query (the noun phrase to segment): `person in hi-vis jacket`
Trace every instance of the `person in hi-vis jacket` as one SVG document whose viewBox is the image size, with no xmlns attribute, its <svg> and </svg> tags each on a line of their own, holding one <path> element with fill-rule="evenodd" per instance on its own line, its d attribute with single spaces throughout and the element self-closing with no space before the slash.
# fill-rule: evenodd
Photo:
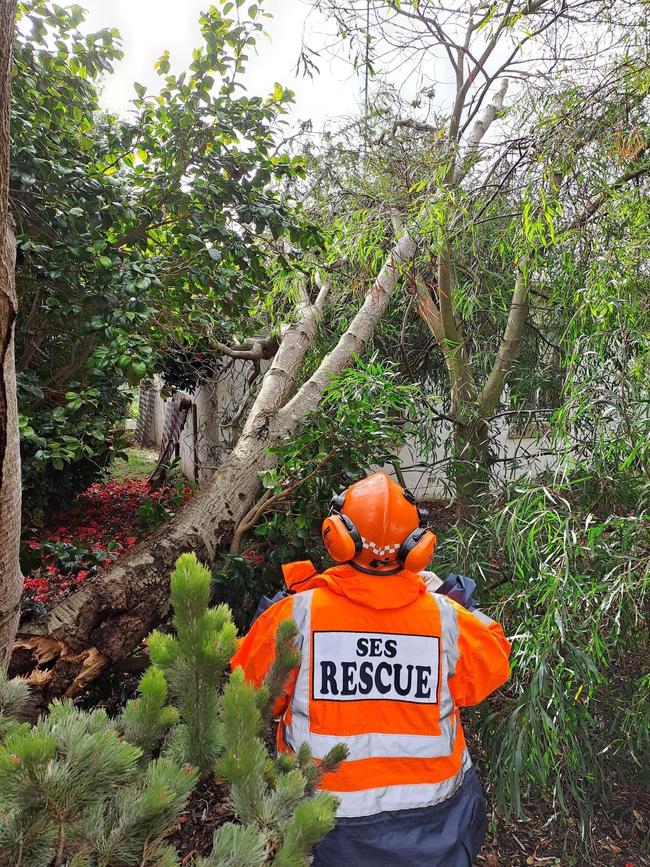
<svg viewBox="0 0 650 867">
<path fill-rule="evenodd" d="M 479 703 L 509 678 L 509 644 L 500 626 L 476 608 L 470 611 L 442 592 L 433 592 L 420 574 L 432 558 L 436 541 L 425 511 L 417 508 L 412 494 L 381 471 L 361 480 L 336 497 L 322 526 L 325 546 L 337 565 L 319 574 L 309 560 L 283 566 L 289 594 L 270 606 L 257 618 L 232 659 L 232 668 L 241 667 L 250 683 L 261 685 L 273 660 L 276 628 L 285 618 L 295 619 L 302 661 L 289 679 L 281 705 L 277 744 L 280 751 L 294 751 L 307 741 L 315 758 L 324 757 L 335 744 L 346 743 L 350 755 L 337 771 L 324 775 L 320 785 L 339 799 L 336 826 L 313 851 L 316 867 L 416 867 L 466 867 L 481 847 L 486 827 L 485 800 L 465 743 L 458 708 Z"/>
</svg>

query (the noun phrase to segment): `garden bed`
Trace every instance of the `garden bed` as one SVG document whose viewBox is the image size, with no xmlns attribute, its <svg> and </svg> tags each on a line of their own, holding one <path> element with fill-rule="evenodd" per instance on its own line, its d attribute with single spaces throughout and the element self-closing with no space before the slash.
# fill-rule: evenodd
<svg viewBox="0 0 650 867">
<path fill-rule="evenodd" d="M 51 517 L 45 527 L 26 530 L 21 547 L 21 564 L 25 578 L 22 605 L 22 616 L 43 614 L 86 581 L 101 568 L 109 565 L 162 523 L 168 520 L 192 496 L 194 489 L 190 483 L 183 480 L 171 485 L 154 487 L 147 479 L 121 478 L 93 485 Z"/>
<path fill-rule="evenodd" d="M 567 814 L 561 821 L 549 822 L 552 812 L 549 806 L 541 802 L 527 802 L 523 808 L 523 815 L 519 820 L 501 818 L 489 803 L 490 828 L 483 848 L 475 863 L 487 867 L 647 867 L 650 863 L 647 849 L 648 817 L 650 809 L 650 794 L 640 790 L 618 790 L 608 810 L 598 811 L 594 818 L 595 833 L 592 842 L 592 853 L 588 856 L 578 848 L 576 818 Z M 210 855 L 213 834 L 220 825 L 233 819 L 226 789 L 211 779 L 201 782 L 193 794 L 169 840 L 178 849 L 182 865 L 191 865 L 194 857 Z"/>
<path fill-rule="evenodd" d="M 44 613 L 105 565 L 118 558 L 168 518 L 192 496 L 193 487 L 184 481 L 154 489 L 145 478 L 120 478 L 92 486 L 51 519 L 46 527 L 29 532 L 23 542 L 23 565 L 26 574 L 23 611 Z M 485 867 L 625 867 L 650 867 L 647 842 L 650 823 L 650 794 L 639 786 L 616 787 L 607 808 L 597 809 L 593 821 L 592 849 L 588 857 L 579 847 L 579 821 L 571 812 L 554 818 L 552 805 L 529 797 L 523 804 L 523 815 L 518 819 L 502 817 L 489 805 L 490 824 L 486 842 L 476 863 Z M 199 784 L 169 838 L 178 851 L 182 865 L 191 865 L 198 855 L 208 855 L 211 849 L 213 833 L 221 824 L 232 819 L 226 788 L 211 778 Z M 88 707 L 103 706 L 114 717 L 133 694 L 148 658 L 144 648 L 103 675 L 76 701 Z M 434 528 L 439 531 L 455 521 L 454 511 L 443 502 L 429 504 Z M 489 794 L 489 779 L 483 769 L 482 752 L 469 720 L 466 728 L 471 751 Z M 251 548 L 242 558 L 258 567 L 264 558 Z"/>
</svg>

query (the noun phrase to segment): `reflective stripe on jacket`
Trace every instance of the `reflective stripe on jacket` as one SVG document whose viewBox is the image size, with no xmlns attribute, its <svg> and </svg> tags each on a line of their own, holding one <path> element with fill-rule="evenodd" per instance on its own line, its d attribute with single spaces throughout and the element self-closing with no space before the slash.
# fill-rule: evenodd
<svg viewBox="0 0 650 867">
<path fill-rule="evenodd" d="M 261 684 L 273 660 L 276 627 L 283 620 L 294 617 L 302 659 L 275 710 L 279 714 L 278 749 L 293 752 L 305 741 L 316 758 L 323 758 L 334 745 L 343 742 L 349 747 L 349 757 L 336 772 L 324 775 L 320 786 L 334 793 L 340 801 L 338 817 L 363 817 L 386 812 L 431 807 L 453 797 L 471 765 L 457 708 L 480 702 L 507 679 L 509 645 L 499 625 L 478 611 L 470 613 L 446 597 L 428 593 L 421 576 L 405 571 L 393 576 L 369 576 L 343 564 L 318 575 L 311 563 L 303 562 L 284 567 L 288 588 L 297 592 L 271 606 L 259 617 L 231 660 L 233 667 L 241 666 L 250 682 Z"/>
</svg>

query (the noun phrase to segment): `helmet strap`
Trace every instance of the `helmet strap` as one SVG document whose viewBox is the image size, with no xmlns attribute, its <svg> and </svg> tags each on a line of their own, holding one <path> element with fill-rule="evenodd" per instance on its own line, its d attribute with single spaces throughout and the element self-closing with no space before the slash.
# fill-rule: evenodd
<svg viewBox="0 0 650 867">
<path fill-rule="evenodd" d="M 398 565 L 395 569 L 387 570 L 383 571 L 367 568 L 356 563 L 353 560 L 348 562 L 351 567 L 360 572 L 377 577 L 396 575 L 403 571 L 403 567 Z"/>
</svg>

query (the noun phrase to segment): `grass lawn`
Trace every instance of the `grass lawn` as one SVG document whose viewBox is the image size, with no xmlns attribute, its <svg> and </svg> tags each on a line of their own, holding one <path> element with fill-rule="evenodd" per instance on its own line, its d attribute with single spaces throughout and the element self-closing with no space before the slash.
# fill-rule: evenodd
<svg viewBox="0 0 650 867">
<path fill-rule="evenodd" d="M 153 470 L 158 460 L 158 450 L 145 449 L 133 446 L 124 450 L 128 456 L 128 460 L 118 460 L 114 462 L 111 471 L 111 477 L 114 479 L 131 478 L 147 478 Z"/>
</svg>

